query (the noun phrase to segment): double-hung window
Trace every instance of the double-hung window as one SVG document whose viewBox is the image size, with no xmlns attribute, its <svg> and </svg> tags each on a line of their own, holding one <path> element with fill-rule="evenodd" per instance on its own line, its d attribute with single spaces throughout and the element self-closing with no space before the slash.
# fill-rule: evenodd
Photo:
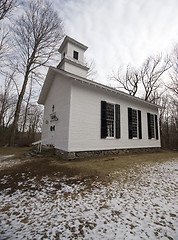
<svg viewBox="0 0 178 240">
<path fill-rule="evenodd" d="M 142 127 L 141 116 L 141 112 L 140 110 L 136 110 L 131 108 L 128 108 L 128 131 L 129 139 L 132 139 L 137 138 L 142 139 Z"/>
<path fill-rule="evenodd" d="M 101 138 L 120 138 L 120 105 L 116 104 L 109 103 L 104 101 L 101 101 Z"/>
<path fill-rule="evenodd" d="M 114 121 L 114 114 L 115 116 L 114 109 L 114 104 L 111 104 L 107 103 L 106 108 L 106 114 L 107 112 L 106 117 L 106 122 L 107 130 L 106 128 L 107 132 L 106 130 L 107 137 L 114 137 L 114 124 L 115 126 Z"/>
<path fill-rule="evenodd" d="M 158 132 L 158 120 L 157 115 L 149 113 L 147 113 L 147 117 L 148 129 L 148 139 L 159 139 Z"/>
<path fill-rule="evenodd" d="M 138 111 L 133 109 L 132 110 L 132 136 L 133 138 L 137 138 L 138 132 Z"/>
</svg>

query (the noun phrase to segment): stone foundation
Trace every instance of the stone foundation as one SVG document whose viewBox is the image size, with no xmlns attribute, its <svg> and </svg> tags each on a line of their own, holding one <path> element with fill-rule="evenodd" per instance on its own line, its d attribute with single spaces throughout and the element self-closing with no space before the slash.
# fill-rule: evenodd
<svg viewBox="0 0 178 240">
<path fill-rule="evenodd" d="M 55 154 L 64 160 L 84 159 L 91 158 L 102 157 L 106 156 L 121 155 L 129 154 L 144 153 L 151 153 L 160 151 L 161 148 L 157 148 L 159 147 L 155 148 L 141 148 L 123 149 L 103 150 L 91 151 L 71 152 L 67 152 L 57 149 L 55 149 Z"/>
</svg>

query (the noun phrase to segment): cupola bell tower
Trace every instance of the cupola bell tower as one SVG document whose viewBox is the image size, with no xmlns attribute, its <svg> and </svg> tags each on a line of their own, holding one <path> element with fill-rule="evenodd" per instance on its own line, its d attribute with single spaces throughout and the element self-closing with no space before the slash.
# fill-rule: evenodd
<svg viewBox="0 0 178 240">
<path fill-rule="evenodd" d="M 66 36 L 59 49 L 59 51 L 61 54 L 61 61 L 57 67 L 58 68 L 65 71 L 76 75 L 81 77 L 86 78 L 88 70 L 88 66 L 87 68 L 85 63 L 84 65 L 84 53 L 87 49 L 88 47 L 73 39 L 67 36 Z"/>
</svg>

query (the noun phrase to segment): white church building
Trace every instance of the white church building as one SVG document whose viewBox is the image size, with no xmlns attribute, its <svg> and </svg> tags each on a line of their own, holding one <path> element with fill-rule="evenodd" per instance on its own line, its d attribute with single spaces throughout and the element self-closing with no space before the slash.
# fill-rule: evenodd
<svg viewBox="0 0 178 240">
<path fill-rule="evenodd" d="M 42 143 L 48 145 L 52 145 L 57 149 L 61 150 L 64 154 L 71 154 L 76 155 L 80 153 L 88 152 L 117 151 L 125 149 L 147 149 L 160 147 L 160 137 L 158 115 L 158 106 L 110 87 L 97 83 L 86 78 L 88 69 L 84 63 L 84 53 L 88 48 L 79 42 L 67 36 L 66 36 L 59 49 L 61 56 L 61 60 L 57 68 L 50 66 L 39 98 L 38 103 L 44 105 L 44 117 L 42 129 Z"/>
</svg>

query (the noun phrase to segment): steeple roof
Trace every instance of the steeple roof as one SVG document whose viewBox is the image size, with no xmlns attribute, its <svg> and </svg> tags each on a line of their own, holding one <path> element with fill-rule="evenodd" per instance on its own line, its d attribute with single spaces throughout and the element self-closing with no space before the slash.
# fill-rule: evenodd
<svg viewBox="0 0 178 240">
<path fill-rule="evenodd" d="M 77 46 L 81 48 L 85 51 L 89 48 L 88 47 L 72 38 L 68 36 L 66 36 L 63 41 L 58 51 L 61 53 L 63 49 L 67 43 L 68 42 L 70 42 Z"/>
</svg>

